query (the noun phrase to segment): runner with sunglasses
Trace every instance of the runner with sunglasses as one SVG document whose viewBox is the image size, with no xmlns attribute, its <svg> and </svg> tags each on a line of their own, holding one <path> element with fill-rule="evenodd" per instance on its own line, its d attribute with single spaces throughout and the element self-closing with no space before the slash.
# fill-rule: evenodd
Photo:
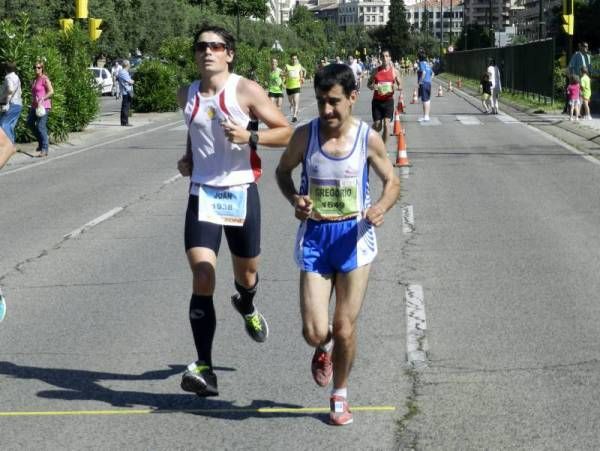
<svg viewBox="0 0 600 451">
<path fill-rule="evenodd" d="M 261 174 L 261 162 L 256 150 L 258 144 L 268 147 L 285 147 L 293 131 L 282 113 L 269 99 L 259 84 L 232 72 L 235 55 L 235 41 L 231 33 L 218 26 L 204 26 L 194 37 L 194 55 L 201 79 L 181 88 L 178 93 L 178 101 L 188 127 L 186 152 L 177 164 L 182 176 L 191 176 L 185 226 L 185 248 L 193 279 L 189 316 L 198 359 L 189 365 L 182 378 L 181 385 L 183 390 L 202 396 L 218 396 L 217 378 L 213 370 L 212 347 L 216 324 L 213 294 L 215 289 L 217 257 L 223 230 L 232 256 L 234 280 L 237 293 L 230 298 L 233 306 L 242 316 L 246 331 L 254 341 L 263 342 L 268 338 L 268 323 L 255 306 L 254 300 L 258 285 L 258 263 L 260 251 L 260 203 L 256 184 Z M 261 120 L 269 128 L 259 131 L 250 129 L 251 118 Z"/>
</svg>

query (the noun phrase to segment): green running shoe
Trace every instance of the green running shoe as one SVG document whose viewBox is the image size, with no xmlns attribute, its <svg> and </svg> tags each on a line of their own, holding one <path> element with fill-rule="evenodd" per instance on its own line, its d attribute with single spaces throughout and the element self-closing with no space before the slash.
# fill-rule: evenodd
<svg viewBox="0 0 600 451">
<path fill-rule="evenodd" d="M 242 312 L 240 304 L 241 300 L 241 296 L 237 293 L 231 297 L 232 306 L 241 314 L 244 320 L 246 332 L 255 342 L 265 342 L 268 336 L 268 325 L 266 320 L 262 314 L 255 308 L 253 313 L 247 315 Z"/>
<path fill-rule="evenodd" d="M 195 393 L 201 397 L 218 396 L 217 377 L 210 366 L 193 362 L 187 368 L 182 377 L 181 388 L 185 391 Z"/>
</svg>

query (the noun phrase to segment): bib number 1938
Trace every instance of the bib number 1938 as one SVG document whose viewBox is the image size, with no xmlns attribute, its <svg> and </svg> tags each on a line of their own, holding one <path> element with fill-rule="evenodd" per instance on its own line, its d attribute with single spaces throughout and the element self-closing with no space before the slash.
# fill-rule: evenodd
<svg viewBox="0 0 600 451">
<path fill-rule="evenodd" d="M 221 225 L 236 226 L 243 226 L 246 217 L 247 197 L 247 187 L 243 186 L 229 187 L 224 188 L 201 185 L 198 192 L 199 203 L 198 208 L 198 220 Z"/>
</svg>

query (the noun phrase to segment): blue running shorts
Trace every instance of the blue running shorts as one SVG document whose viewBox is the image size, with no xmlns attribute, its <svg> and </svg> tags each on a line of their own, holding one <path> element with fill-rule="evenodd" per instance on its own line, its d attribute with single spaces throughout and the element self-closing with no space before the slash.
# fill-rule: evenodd
<svg viewBox="0 0 600 451">
<path fill-rule="evenodd" d="M 372 262 L 377 254 L 377 246 L 374 228 L 367 220 L 359 217 L 340 221 L 317 221 L 310 219 L 301 223 L 297 236 L 295 254 L 295 260 L 300 270 L 307 272 L 314 272 L 324 275 L 341 272 L 346 273 Z"/>
</svg>

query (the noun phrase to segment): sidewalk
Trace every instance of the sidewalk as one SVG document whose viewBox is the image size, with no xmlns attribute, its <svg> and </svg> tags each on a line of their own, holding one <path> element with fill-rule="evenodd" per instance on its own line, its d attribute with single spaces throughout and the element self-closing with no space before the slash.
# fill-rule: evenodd
<svg viewBox="0 0 600 451">
<path fill-rule="evenodd" d="M 581 120 L 577 122 L 571 122 L 568 115 L 558 114 L 537 114 L 518 104 L 503 99 L 501 94 L 499 101 L 500 105 L 500 111 L 509 114 L 524 123 L 540 129 L 558 139 L 584 153 L 600 159 L 600 114 L 592 112 L 593 120 Z M 467 87 L 457 88 L 453 86 L 454 92 L 481 110 L 481 102 L 479 93 Z M 433 79 L 446 88 L 448 83 L 444 78 L 444 73 Z"/>
<path fill-rule="evenodd" d="M 87 126 L 83 131 L 70 133 L 66 141 L 55 144 L 50 142 L 49 154 L 48 158 L 52 158 L 84 147 L 98 144 L 116 138 L 139 132 L 151 125 L 160 122 L 176 121 L 182 119 L 181 112 L 155 113 L 134 113 L 131 119 L 132 127 L 121 127 L 120 122 L 120 112 L 111 112 L 99 113 L 98 117 Z M 33 156 L 37 147 L 37 141 L 27 143 L 17 143 L 17 152 L 7 163 L 4 169 L 42 160 Z"/>
</svg>

